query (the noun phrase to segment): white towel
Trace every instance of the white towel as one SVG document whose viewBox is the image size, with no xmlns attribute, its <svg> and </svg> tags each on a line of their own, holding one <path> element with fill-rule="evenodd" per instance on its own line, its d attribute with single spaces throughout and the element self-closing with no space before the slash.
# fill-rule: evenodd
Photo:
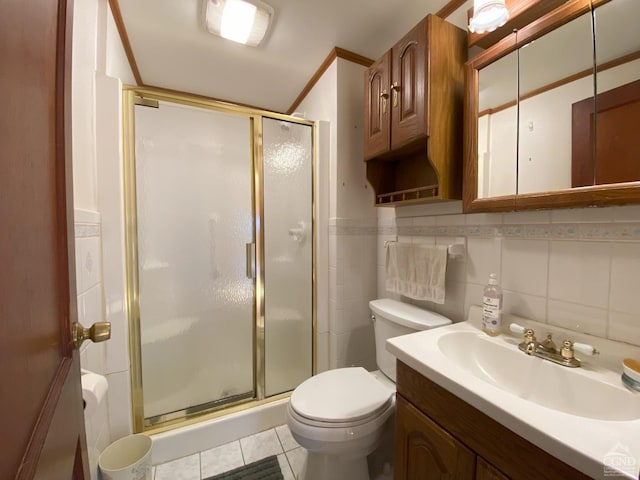
<svg viewBox="0 0 640 480">
<path fill-rule="evenodd" d="M 440 245 L 426 245 L 391 242 L 387 244 L 385 269 L 386 277 L 385 285 L 387 290 L 415 299 L 430 301 L 440 304 L 445 302 L 445 279 L 448 247 Z"/>
</svg>

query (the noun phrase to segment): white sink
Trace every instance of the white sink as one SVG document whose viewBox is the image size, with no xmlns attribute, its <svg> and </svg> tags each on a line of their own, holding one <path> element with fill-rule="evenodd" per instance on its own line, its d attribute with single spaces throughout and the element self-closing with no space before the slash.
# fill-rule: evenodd
<svg viewBox="0 0 640 480">
<path fill-rule="evenodd" d="M 595 419 L 614 421 L 624 421 L 640 419 L 640 395 L 632 393 L 621 385 L 612 385 L 606 381 L 607 377 L 600 378 L 596 372 L 557 365 L 537 357 L 527 355 L 518 349 L 510 342 L 502 340 L 495 341 L 481 332 L 458 331 L 443 334 L 438 338 L 437 347 L 453 364 L 480 379 L 521 398 L 539 405 L 573 415 Z"/>
<path fill-rule="evenodd" d="M 640 462 L 640 394 L 627 390 L 621 383 L 622 357 L 640 358 L 640 347 L 567 331 L 508 315 L 504 320 L 520 323 L 534 329 L 540 337 L 551 330 L 557 343 L 565 338 L 594 345 L 602 354 L 584 359 L 580 368 L 569 368 L 526 354 L 517 348 L 522 339 L 512 334 L 489 337 L 479 329 L 480 308 L 472 306 L 469 321 L 394 338 L 387 341 L 387 349 L 399 360 L 544 450 L 593 478 L 608 478 L 604 474 L 610 460 L 621 453 L 634 461 L 621 466 L 619 478 L 639 479 Z"/>
</svg>

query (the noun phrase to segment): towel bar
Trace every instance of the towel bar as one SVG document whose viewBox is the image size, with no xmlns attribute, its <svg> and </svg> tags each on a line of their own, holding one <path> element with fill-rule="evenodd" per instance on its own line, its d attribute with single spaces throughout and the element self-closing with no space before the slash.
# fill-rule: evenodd
<svg viewBox="0 0 640 480">
<path fill-rule="evenodd" d="M 449 257 L 454 258 L 460 258 L 464 257 L 466 249 L 464 243 L 457 243 L 448 245 L 448 253 Z M 399 241 L 397 240 L 386 240 L 384 244 L 385 250 L 390 243 L 396 243 Z"/>
</svg>

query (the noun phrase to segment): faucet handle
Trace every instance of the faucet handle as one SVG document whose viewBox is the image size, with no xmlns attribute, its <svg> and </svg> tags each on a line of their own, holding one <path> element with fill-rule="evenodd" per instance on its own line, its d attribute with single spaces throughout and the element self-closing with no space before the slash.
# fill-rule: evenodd
<svg viewBox="0 0 640 480">
<path fill-rule="evenodd" d="M 575 342 L 572 345 L 574 351 L 587 355 L 591 356 L 592 355 L 596 355 L 600 353 L 599 351 L 595 349 L 592 345 L 587 344 L 583 343 Z"/>
<path fill-rule="evenodd" d="M 562 346 L 561 352 L 561 356 L 565 359 L 570 359 L 574 358 L 574 352 L 578 352 L 589 356 L 599 354 L 600 352 L 596 350 L 593 346 L 588 344 L 576 342 L 575 343 L 568 340 L 564 340 Z"/>
<path fill-rule="evenodd" d="M 517 334 L 524 334 L 525 330 L 526 329 L 522 326 L 516 323 L 511 323 L 509 326 L 510 331 Z"/>
</svg>

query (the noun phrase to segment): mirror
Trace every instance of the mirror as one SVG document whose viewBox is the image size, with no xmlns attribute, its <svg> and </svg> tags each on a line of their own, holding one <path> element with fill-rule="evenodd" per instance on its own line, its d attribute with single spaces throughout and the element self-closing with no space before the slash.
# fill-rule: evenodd
<svg viewBox="0 0 640 480">
<path fill-rule="evenodd" d="M 635 23 L 640 16 L 640 0 L 570 0 L 555 10 L 510 35 L 467 62 L 467 91 L 465 117 L 465 173 L 463 193 L 464 211 L 498 211 L 640 203 L 640 137 L 633 128 L 640 123 L 640 40 Z M 516 57 L 518 101 L 513 101 L 513 87 L 507 82 L 513 78 L 513 56 Z M 492 99 L 491 90 L 500 91 L 504 97 L 502 105 Z M 491 78 L 506 70 L 505 77 Z M 509 117 L 513 123 L 500 123 Z M 518 148 L 514 157 L 514 140 Z M 509 168 L 515 160 L 516 169 Z"/>
<path fill-rule="evenodd" d="M 640 18 L 640 0 L 613 0 L 595 9 L 597 81 L 597 112 L 595 130 L 595 184 L 599 185 L 625 182 L 640 181 L 640 136 L 637 129 L 640 124 L 640 36 L 637 23 Z"/>
<path fill-rule="evenodd" d="M 517 193 L 522 194 L 572 188 L 572 105 L 579 101 L 591 102 L 591 112 L 594 106 L 593 50 L 591 12 L 588 12 L 539 38 L 519 47 L 519 101 Z M 593 171 L 587 177 L 593 178 Z"/>
<path fill-rule="evenodd" d="M 478 198 L 484 198 L 516 194 L 517 150 L 517 114 L 516 101 L 518 94 L 517 86 L 518 72 L 517 51 L 513 51 L 479 71 L 478 88 L 478 131 L 477 135 L 478 169 Z"/>
</svg>

